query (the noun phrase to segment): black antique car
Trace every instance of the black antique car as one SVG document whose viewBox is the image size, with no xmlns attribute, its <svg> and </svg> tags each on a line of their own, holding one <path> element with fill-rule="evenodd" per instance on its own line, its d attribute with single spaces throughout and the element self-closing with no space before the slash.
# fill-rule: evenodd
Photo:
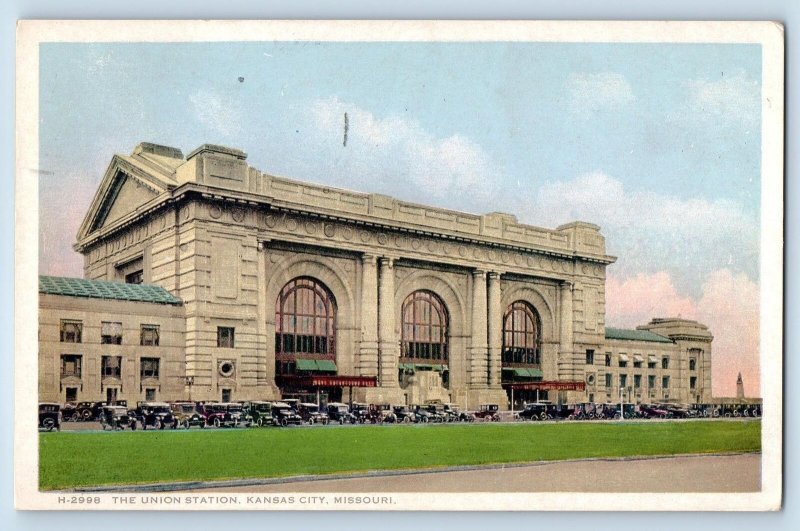
<svg viewBox="0 0 800 531">
<path fill-rule="evenodd" d="M 273 423 L 278 426 L 299 425 L 303 424 L 303 419 L 290 405 L 285 402 L 274 402 L 272 406 Z"/>
<path fill-rule="evenodd" d="M 61 408 L 60 404 L 54 403 L 39 403 L 39 414 L 38 427 L 47 431 L 51 431 L 54 429 L 59 432 L 61 426 L 62 418 Z"/>
<path fill-rule="evenodd" d="M 458 405 L 449 403 L 445 403 L 442 405 L 445 413 L 448 417 L 448 421 L 453 422 L 470 422 L 474 421 L 474 416 L 467 412 L 462 411 Z"/>
<path fill-rule="evenodd" d="M 103 430 L 109 429 L 113 430 L 129 428 L 132 430 L 136 430 L 136 418 L 130 414 L 126 407 L 122 406 L 103 406 L 99 419 Z"/>
<path fill-rule="evenodd" d="M 481 404 L 478 410 L 473 413 L 474 417 L 481 420 L 486 421 L 500 421 L 499 410 L 499 406 L 496 404 Z"/>
<path fill-rule="evenodd" d="M 264 401 L 252 401 L 245 404 L 245 411 L 249 414 L 252 419 L 252 424 L 261 427 L 268 426 L 273 424 L 273 420 L 272 403 Z"/>
<path fill-rule="evenodd" d="M 519 412 L 519 416 L 521 420 L 533 421 L 548 420 L 548 413 L 547 411 L 550 404 L 538 402 L 539 403 L 532 403 L 526 404 L 522 411 Z"/>
<path fill-rule="evenodd" d="M 161 402 L 139 402 L 136 409 L 132 413 L 136 421 L 140 423 L 143 430 L 150 428 L 159 429 L 163 429 L 168 427 L 173 429 L 177 427 L 177 423 L 175 418 L 172 414 L 169 404 Z"/>
<path fill-rule="evenodd" d="M 318 404 L 310 403 L 301 403 L 298 404 L 298 413 L 304 421 L 310 424 L 320 424 L 327 425 L 329 420 L 327 413 L 320 411 Z"/>
<path fill-rule="evenodd" d="M 370 413 L 368 404 L 360 403 L 352 403 L 350 407 L 350 412 L 353 417 L 353 423 L 366 423 L 370 422 Z"/>
<path fill-rule="evenodd" d="M 351 423 L 354 421 L 347 404 L 336 402 L 329 402 L 326 407 L 328 416 L 331 422 L 339 422 L 340 424 Z"/>
<path fill-rule="evenodd" d="M 397 420 L 397 422 L 408 423 L 416 422 L 417 420 L 416 414 L 410 409 L 407 406 L 401 405 L 399 406 L 394 406 L 393 411 Z"/>
</svg>

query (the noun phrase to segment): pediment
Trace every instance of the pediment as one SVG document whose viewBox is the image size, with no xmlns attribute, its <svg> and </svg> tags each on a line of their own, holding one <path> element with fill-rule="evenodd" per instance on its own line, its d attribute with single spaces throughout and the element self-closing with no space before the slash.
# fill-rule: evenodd
<svg viewBox="0 0 800 531">
<path fill-rule="evenodd" d="M 174 186 L 174 182 L 145 166 L 139 164 L 130 157 L 115 155 L 112 160 L 95 195 L 77 236 L 79 242 L 91 234 L 110 225 L 134 212 Z"/>
</svg>

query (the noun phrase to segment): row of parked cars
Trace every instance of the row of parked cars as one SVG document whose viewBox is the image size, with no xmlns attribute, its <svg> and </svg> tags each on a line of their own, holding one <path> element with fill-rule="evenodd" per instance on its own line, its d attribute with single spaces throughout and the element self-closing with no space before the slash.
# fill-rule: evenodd
<svg viewBox="0 0 800 531">
<path fill-rule="evenodd" d="M 546 402 L 528 404 L 520 411 L 514 415 L 521 420 L 597 420 L 626 418 L 631 419 L 713 418 L 724 417 L 761 417 L 761 404 L 673 404 L 669 403 L 655 404 L 622 404 L 622 410 L 620 404 L 610 404 L 582 403 L 571 405 L 556 405 Z"/>
</svg>

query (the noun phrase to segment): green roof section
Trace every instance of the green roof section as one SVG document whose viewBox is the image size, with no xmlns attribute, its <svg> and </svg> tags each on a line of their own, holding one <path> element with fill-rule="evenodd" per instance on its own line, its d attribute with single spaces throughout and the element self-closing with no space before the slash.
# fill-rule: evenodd
<svg viewBox="0 0 800 531">
<path fill-rule="evenodd" d="M 615 328 L 607 327 L 605 330 L 605 338 L 613 340 L 623 340 L 638 341 L 662 343 L 672 343 L 672 341 L 666 337 L 659 335 L 647 330 L 627 329 Z"/>
<path fill-rule="evenodd" d="M 115 282 L 64 277 L 39 276 L 39 293 L 66 296 L 111 300 L 119 300 L 174 305 L 181 305 L 182 301 L 174 296 L 162 287 L 148 284 L 128 284 L 120 282 Z"/>
</svg>

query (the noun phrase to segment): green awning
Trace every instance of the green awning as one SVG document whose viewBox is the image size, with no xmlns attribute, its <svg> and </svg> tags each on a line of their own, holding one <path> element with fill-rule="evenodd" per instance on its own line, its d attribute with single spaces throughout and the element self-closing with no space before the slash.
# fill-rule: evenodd
<svg viewBox="0 0 800 531">
<path fill-rule="evenodd" d="M 296 369 L 303 371 L 312 371 L 317 370 L 317 365 L 316 360 L 302 359 L 296 359 Z"/>
<path fill-rule="evenodd" d="M 503 372 L 510 373 L 514 375 L 514 377 L 530 379 L 528 378 L 537 378 L 541 379 L 543 377 L 543 373 L 540 369 L 532 368 L 502 368 Z"/>
<path fill-rule="evenodd" d="M 336 364 L 330 360 L 316 360 L 317 370 L 327 372 L 336 372 L 337 370 Z"/>
<path fill-rule="evenodd" d="M 528 369 L 529 375 L 530 377 L 542 379 L 543 377 L 543 372 L 539 369 L 534 369 L 536 368 L 532 369 Z"/>
<path fill-rule="evenodd" d="M 433 365 L 427 364 L 415 364 L 414 367 L 415 369 L 424 370 L 433 370 Z"/>
</svg>

